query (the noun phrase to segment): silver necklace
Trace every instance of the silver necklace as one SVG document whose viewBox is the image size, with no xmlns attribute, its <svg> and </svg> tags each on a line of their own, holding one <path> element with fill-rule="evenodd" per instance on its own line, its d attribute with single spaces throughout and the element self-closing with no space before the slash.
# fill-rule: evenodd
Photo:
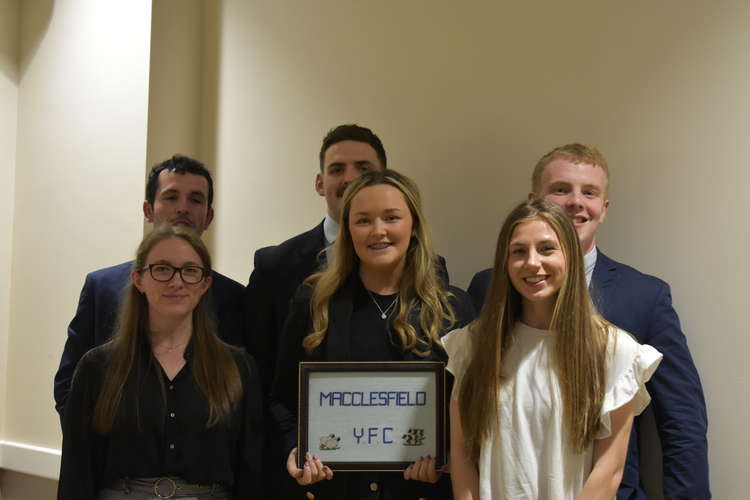
<svg viewBox="0 0 750 500">
<path fill-rule="evenodd" d="M 399 298 L 399 294 L 397 292 L 396 296 L 390 304 L 385 309 L 382 309 L 370 290 L 366 289 L 370 297 L 377 308 L 381 314 L 381 319 L 385 320 L 394 309 L 395 311 L 395 306 Z"/>
</svg>

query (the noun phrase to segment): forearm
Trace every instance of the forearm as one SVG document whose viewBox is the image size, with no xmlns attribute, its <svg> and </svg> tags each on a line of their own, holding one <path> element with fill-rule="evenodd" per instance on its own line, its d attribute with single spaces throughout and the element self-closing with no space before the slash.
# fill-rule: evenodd
<svg viewBox="0 0 750 500">
<path fill-rule="evenodd" d="M 608 437 L 595 440 L 593 444 L 592 469 L 586 480 L 579 496 L 579 500 L 612 500 L 615 496 L 622 479 L 631 428 L 633 420 L 633 404 L 632 400 L 621 407 L 614 410 L 610 413 L 611 433 Z"/>
<path fill-rule="evenodd" d="M 468 462 L 462 457 L 458 460 L 454 451 L 451 457 L 450 468 L 451 481 L 453 488 L 454 500 L 479 500 L 479 478 L 477 470 L 473 463 Z"/>
<path fill-rule="evenodd" d="M 479 500 L 479 475 L 476 466 L 467 455 L 465 449 L 465 444 L 458 405 L 455 399 L 451 398 L 450 405 L 450 429 L 451 449 L 450 466 L 451 480 L 453 488 L 454 500 Z"/>
<path fill-rule="evenodd" d="M 615 496 L 622 478 L 623 467 L 616 468 L 612 467 L 600 466 L 594 468 L 588 477 L 580 494 L 579 500 L 612 500 Z"/>
</svg>

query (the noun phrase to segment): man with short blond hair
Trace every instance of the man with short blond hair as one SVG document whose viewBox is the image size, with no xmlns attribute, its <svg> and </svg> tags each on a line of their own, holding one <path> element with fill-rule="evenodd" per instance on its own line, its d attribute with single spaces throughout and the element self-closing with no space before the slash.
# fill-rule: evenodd
<svg viewBox="0 0 750 500">
<path fill-rule="evenodd" d="M 672 306 L 670 286 L 658 278 L 644 274 L 631 267 L 610 259 L 597 248 L 596 235 L 599 225 L 604 222 L 610 205 L 608 198 L 609 170 L 605 157 L 594 147 L 573 143 L 556 148 L 542 157 L 533 171 L 530 198 L 544 198 L 563 207 L 571 219 L 579 236 L 584 256 L 584 266 L 593 301 L 604 318 L 635 336 L 639 342 L 653 346 L 665 356 L 648 385 L 662 449 L 664 495 L 666 499 L 710 499 L 707 453 L 707 415 L 701 384 L 676 312 Z M 639 465 L 638 416 L 630 440 L 627 460 L 618 494 L 620 500 L 647 499 L 641 483 Z M 474 275 L 468 290 L 478 311 L 483 303 L 493 270 L 487 269 Z"/>
</svg>

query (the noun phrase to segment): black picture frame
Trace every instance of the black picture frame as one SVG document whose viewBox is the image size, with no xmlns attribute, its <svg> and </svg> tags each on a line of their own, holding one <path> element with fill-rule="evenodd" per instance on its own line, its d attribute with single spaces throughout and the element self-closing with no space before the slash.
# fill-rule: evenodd
<svg viewBox="0 0 750 500">
<path fill-rule="evenodd" d="M 446 384 L 445 363 L 432 361 L 417 361 L 413 362 L 299 362 L 298 442 L 297 465 L 301 468 L 304 464 L 306 453 L 317 455 L 316 451 L 308 448 L 310 432 L 309 422 L 310 388 L 310 376 L 314 373 L 334 373 L 343 375 L 347 373 L 396 373 L 401 376 L 407 376 L 411 373 L 432 374 L 435 379 L 435 409 L 434 414 L 436 434 L 435 439 L 435 448 L 430 454 L 436 461 L 436 467 L 440 467 L 446 463 L 447 425 Z M 414 462 L 410 461 L 371 460 L 373 461 L 352 460 L 324 461 L 324 463 L 334 471 L 352 471 L 375 472 L 402 471 Z M 395 411 L 409 411 L 408 407 Z"/>
</svg>

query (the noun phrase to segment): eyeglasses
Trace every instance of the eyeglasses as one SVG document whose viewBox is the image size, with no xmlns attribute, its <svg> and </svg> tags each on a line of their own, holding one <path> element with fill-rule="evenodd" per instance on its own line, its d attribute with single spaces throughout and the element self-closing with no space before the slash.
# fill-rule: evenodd
<svg viewBox="0 0 750 500">
<path fill-rule="evenodd" d="M 157 281 L 162 282 L 169 282 L 174 276 L 178 271 L 184 283 L 189 284 L 196 284 L 203 280 L 206 274 L 206 270 L 200 266 L 190 265 L 180 267 L 176 267 L 169 264 L 159 263 L 161 264 L 153 264 L 145 266 L 140 270 L 144 271 L 148 269 L 152 278 Z"/>
</svg>

